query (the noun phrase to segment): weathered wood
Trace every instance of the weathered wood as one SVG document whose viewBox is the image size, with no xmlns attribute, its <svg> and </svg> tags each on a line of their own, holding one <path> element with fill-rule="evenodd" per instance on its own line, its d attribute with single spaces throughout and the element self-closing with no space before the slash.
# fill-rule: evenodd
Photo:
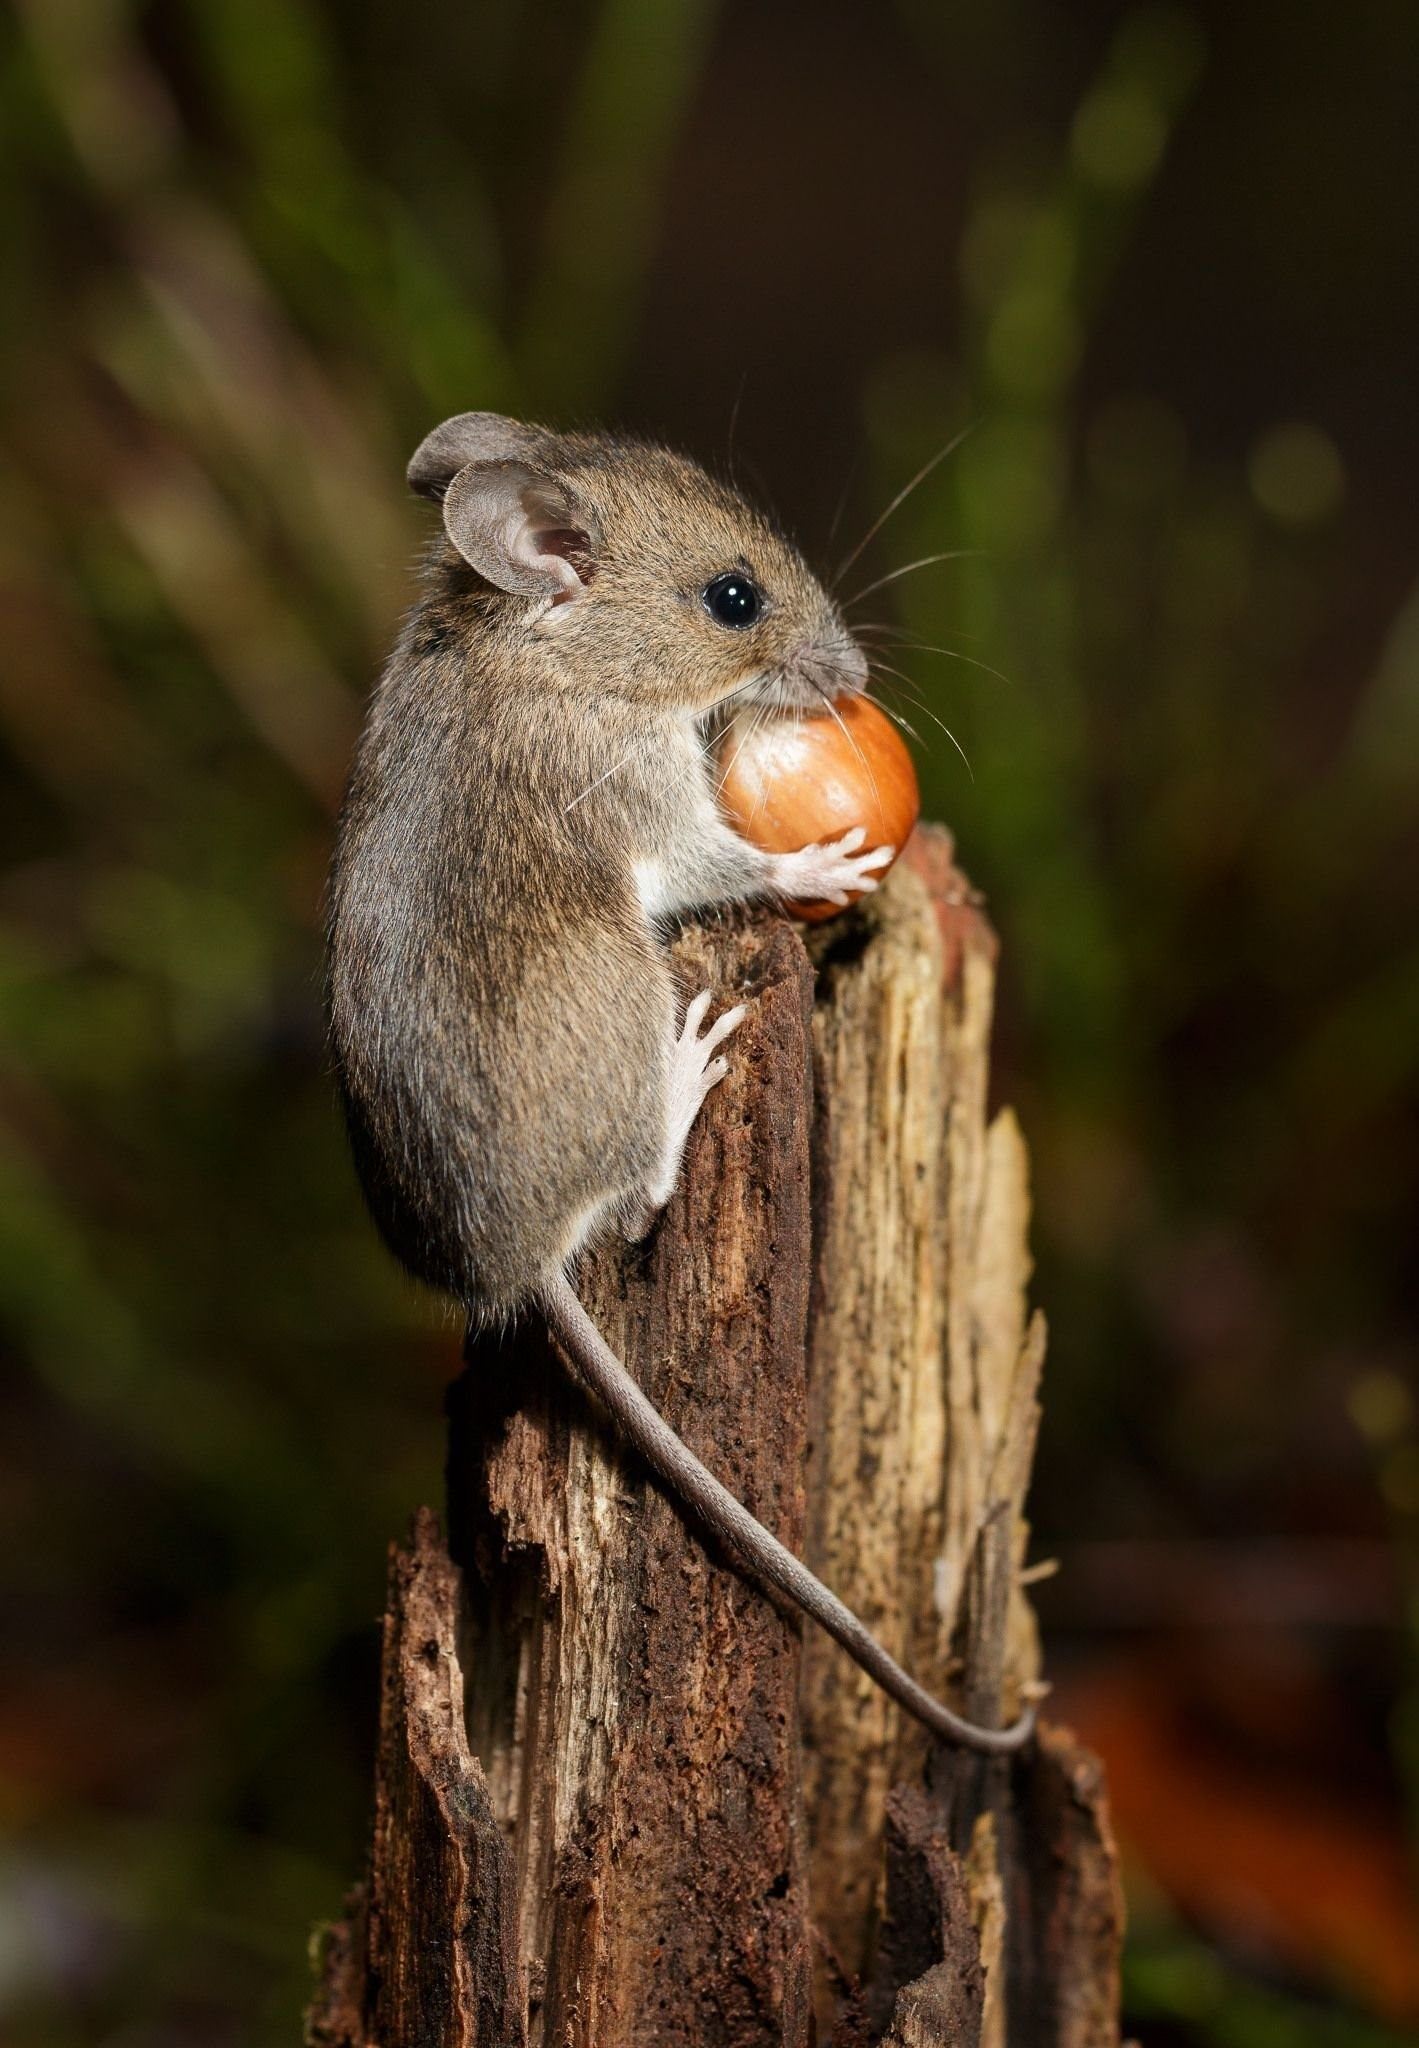
<svg viewBox="0 0 1419 2048">
<path fill-rule="evenodd" d="M 483 1589 L 470 1642 L 473 1744 L 486 1762 L 498 1817 L 517 1848 L 519 1928 L 531 1982 L 531 2043 L 807 2041 L 810 1938 L 799 1817 L 798 1628 L 716 1555 L 543 1363 L 518 1412 L 490 1430 L 484 1405 L 495 1378 L 479 1352 L 459 1393 L 465 1412 L 450 1485 L 480 1507 L 472 1551 Z M 675 955 L 686 985 L 754 999 L 727 1079 L 691 1138 L 680 1189 L 649 1247 L 589 1262 L 581 1290 L 604 1332 L 675 1428 L 778 1536 L 802 1547 L 807 1290 L 810 978 L 800 945 L 781 923 L 684 934 Z"/>
<path fill-rule="evenodd" d="M 948 2048 L 977 2048 L 981 2038 L 978 1987 L 973 1975 L 964 1977 L 952 1962 L 942 1962 L 905 1987 L 898 1996 L 892 2022 L 882 2041 L 882 2048 Z"/>
<path fill-rule="evenodd" d="M 573 1390 L 545 1338 L 527 1329 L 475 1344 L 450 1406 L 450 1564 L 426 1522 L 391 1580 L 380 1776 L 368 1903 L 329 1935 L 312 2037 L 332 2048 L 465 2048 L 505 2039 L 536 2048 L 798 2048 L 812 2040 L 918 2048 L 1116 2048 L 1118 1894 L 1097 1767 L 1057 1732 L 1012 1764 L 934 1748 L 833 1645 L 748 1584 L 652 1485 Z M 1028 1193 L 1024 1147 L 1012 1117 L 985 1115 L 995 943 L 941 833 L 925 831 L 869 905 L 804 943 L 782 919 L 738 916 L 681 935 L 675 953 L 685 985 L 753 999 L 730 1068 L 690 1140 L 681 1187 L 647 1246 L 591 1260 L 579 1282 L 596 1321 L 674 1426 L 768 1525 L 812 1562 L 917 1673 L 983 1721 L 1009 1719 L 1038 1685 L 1038 1644 L 1019 1574 L 1045 1333 L 1026 1310 Z"/>
<path fill-rule="evenodd" d="M 1119 2041 L 1118 1980 L 1124 1914 L 1120 1878 L 1101 1764 L 1064 1729 L 1045 1727 L 1033 1758 L 1019 1774 L 1018 1795 L 1012 1814 L 1015 1872 L 1008 1923 L 1010 2010 L 1019 2017 L 1018 2039 L 1063 2048 L 1116 2048 Z"/>
<path fill-rule="evenodd" d="M 982 2035 L 988 1986 L 983 1961 L 983 1939 L 972 1912 L 972 1895 L 965 1865 L 954 1852 L 937 1802 L 915 1786 L 895 1788 L 886 1805 L 885 1915 L 878 1942 L 869 2012 L 881 2023 L 896 2010 L 900 2030 L 902 1991 L 935 1974 L 930 1994 L 910 2007 L 915 2033 L 929 2038 L 930 2012 L 941 2011 L 954 2030 L 949 2038 L 974 2048 Z"/>
<path fill-rule="evenodd" d="M 1028 1195 L 1024 1149 L 1012 1117 L 985 1118 L 996 944 L 942 831 L 921 831 L 901 868 L 859 921 L 827 931 L 816 944 L 815 1287 L 810 1341 L 814 1436 L 808 1559 L 904 1662 L 941 1686 L 954 1650 L 964 1682 L 959 1703 L 978 1722 L 1012 1718 L 1038 1673 L 1038 1644 L 1017 1575 L 1027 1533 L 1023 1515 L 1044 1327 L 1026 1333 Z M 860 1971 L 872 1950 L 888 1790 L 922 1775 L 929 1738 L 863 1675 L 845 1670 L 835 1646 L 811 1634 L 804 1645 L 805 1767 L 815 1909 L 838 1959 Z"/>
<path fill-rule="evenodd" d="M 320 1954 L 321 1991 L 308 2017 L 307 2038 L 323 2048 L 366 2048 L 367 2043 L 458 2043 L 460 2048 L 519 2048 L 524 2040 L 523 1992 L 515 1929 L 512 1858 L 496 1823 L 480 1763 L 467 1746 L 460 1647 L 459 1575 L 446 1554 L 434 1519 L 424 1510 L 416 1520 L 411 1548 L 391 1552 L 390 1594 L 385 1623 L 375 1820 L 368 1886 L 354 1898 L 349 1920 L 325 1932 Z"/>
</svg>

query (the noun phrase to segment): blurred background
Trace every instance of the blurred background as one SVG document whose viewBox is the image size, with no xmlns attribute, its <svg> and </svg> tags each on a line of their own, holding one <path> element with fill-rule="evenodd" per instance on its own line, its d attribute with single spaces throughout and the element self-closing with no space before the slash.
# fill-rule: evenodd
<svg viewBox="0 0 1419 2048">
<path fill-rule="evenodd" d="M 400 615 L 427 514 L 404 497 L 403 461 L 429 424 L 468 406 L 628 424 L 740 467 L 828 565 L 938 447 L 969 431 L 866 550 L 848 591 L 943 549 L 970 552 L 886 583 L 855 614 L 893 627 L 891 702 L 919 728 L 928 810 L 949 822 L 1004 940 L 996 1088 L 1021 1109 L 1036 1161 L 1038 1292 L 1053 1325 L 1035 1548 L 1064 1567 L 1039 1593 L 1060 1711 L 1105 1753 L 1130 1874 L 1129 2022 L 1152 2048 L 1379 2048 L 1413 2036 L 1419 2000 L 1408 1852 L 1419 1793 L 1419 1447 L 1414 1388 L 1419 1027 L 1419 264 L 1419 24 L 1409 0 L 1200 0 L 1186 9 L 1090 0 L 897 1 L 598 0 L 576 9 L 272 0 L 21 0 L 4 34 L 0 464 L 0 1329 L 11 1364 L 0 1400 L 0 2036 L 25 2048 L 291 2042 L 306 1991 L 304 1940 L 361 1866 L 386 1539 L 440 1490 L 441 1400 L 458 1333 L 390 1270 L 360 1212 L 320 1041 L 318 905 L 331 821 L 362 698 Z"/>
</svg>

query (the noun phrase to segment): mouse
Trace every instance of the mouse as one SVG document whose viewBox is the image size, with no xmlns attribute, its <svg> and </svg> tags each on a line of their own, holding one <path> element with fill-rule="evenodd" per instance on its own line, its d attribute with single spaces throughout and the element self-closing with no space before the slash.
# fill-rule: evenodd
<svg viewBox="0 0 1419 2048">
<path fill-rule="evenodd" d="M 890 1656 L 846 1605 L 756 1519 L 672 1431 L 598 1331 L 573 1286 L 577 1257 L 600 1239 L 644 1236 L 674 1191 L 687 1137 L 706 1097 L 723 1077 L 743 1006 L 714 1009 L 713 991 L 677 989 L 666 946 L 676 922 L 720 905 L 824 899 L 836 905 L 872 891 L 895 849 L 864 845 L 863 830 L 778 855 L 755 848 L 719 812 L 711 742 L 716 723 L 746 704 L 789 715 L 866 690 L 869 669 L 837 606 L 797 548 L 768 516 L 692 460 L 652 441 L 467 412 L 436 425 L 410 459 L 407 482 L 442 514 L 414 603 L 370 699 L 339 816 L 327 900 L 327 1008 L 332 1054 L 358 1174 L 376 1227 L 406 1269 L 456 1300 L 476 1328 L 544 1317 L 575 1380 L 676 1499 L 742 1569 L 823 1626 L 885 1691 L 941 1738 L 990 1755 L 1017 1751 L 1033 1732 L 1032 1708 L 1004 1730 L 974 1725 L 933 1696 Z"/>
</svg>

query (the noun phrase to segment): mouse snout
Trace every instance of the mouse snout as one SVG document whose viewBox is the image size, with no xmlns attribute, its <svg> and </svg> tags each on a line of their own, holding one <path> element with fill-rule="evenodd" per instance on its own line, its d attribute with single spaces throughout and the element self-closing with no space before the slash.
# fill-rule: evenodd
<svg viewBox="0 0 1419 2048">
<path fill-rule="evenodd" d="M 784 664 L 784 681 L 789 691 L 803 702 L 818 698 L 860 694 L 866 689 L 868 678 L 867 662 L 860 648 L 844 633 L 839 632 L 799 645 Z"/>
</svg>

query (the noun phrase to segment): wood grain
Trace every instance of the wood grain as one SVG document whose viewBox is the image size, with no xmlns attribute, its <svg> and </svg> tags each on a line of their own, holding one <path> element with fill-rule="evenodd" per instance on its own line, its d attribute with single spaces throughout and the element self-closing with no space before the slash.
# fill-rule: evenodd
<svg viewBox="0 0 1419 2048">
<path fill-rule="evenodd" d="M 746 1582 L 641 1472 L 570 1385 L 543 1332 L 529 1326 L 474 1342 L 450 1402 L 449 1548 L 426 1516 L 392 1568 L 373 1847 L 367 1885 L 321 1942 L 321 1986 L 307 2030 L 325 2048 L 799 2048 L 831 2040 L 839 2048 L 1115 2048 L 1120 1904 L 1099 1766 L 1058 1730 L 1011 1763 L 934 1747 L 826 1640 Z M 806 1555 L 920 1677 L 990 1723 L 1010 1717 L 1039 1681 L 1039 1644 L 1019 1575 L 1045 1340 L 1027 1305 L 1028 1169 L 1014 1118 L 986 1113 L 995 941 L 941 831 L 923 830 L 877 896 L 812 939 L 776 916 L 732 917 L 681 934 L 674 953 L 685 987 L 751 1003 L 730 1067 L 691 1138 L 679 1191 L 647 1243 L 589 1260 L 578 1281 L 592 1315 L 673 1426 L 776 1534 Z"/>
</svg>

